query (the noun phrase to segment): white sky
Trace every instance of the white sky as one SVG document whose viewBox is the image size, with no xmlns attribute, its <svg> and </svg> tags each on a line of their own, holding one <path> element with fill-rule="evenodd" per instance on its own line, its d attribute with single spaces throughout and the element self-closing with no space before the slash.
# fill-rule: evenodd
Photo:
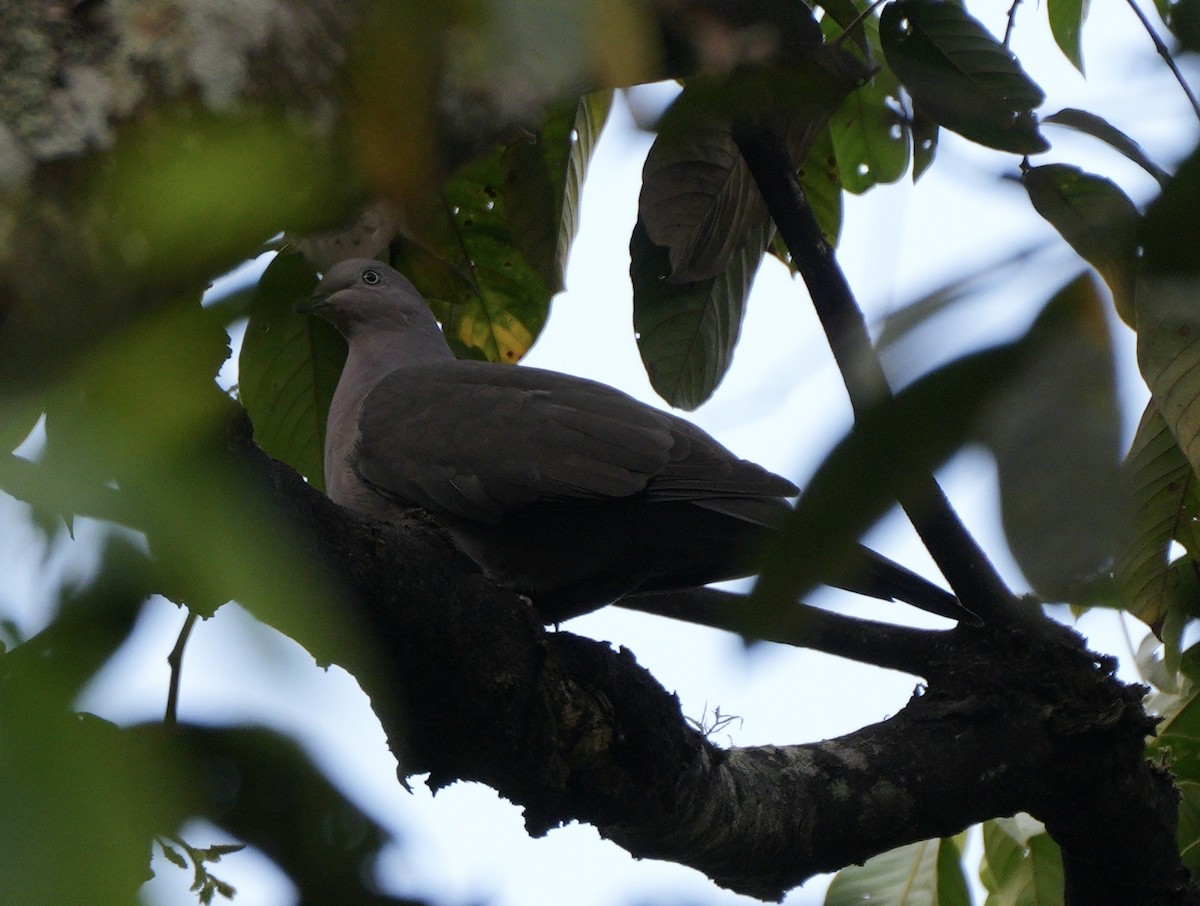
<svg viewBox="0 0 1200 906">
<path fill-rule="evenodd" d="M 321 672 L 298 647 L 229 605 L 197 629 L 187 653 L 180 719 L 229 724 L 264 721 L 304 741 L 341 785 L 400 838 L 378 867 L 389 888 L 446 903 L 490 902 L 500 906 L 611 906 L 634 903 L 748 904 L 754 901 L 719 890 L 694 871 L 663 863 L 637 862 L 585 826 L 573 826 L 536 841 L 525 836 L 517 809 L 479 785 L 459 784 L 433 797 L 420 785 L 411 796 L 397 785 L 381 731 L 354 682 L 339 670 Z M 736 639 L 714 632 L 611 608 L 568 623 L 566 629 L 629 647 L 694 718 L 713 708 L 740 718 L 718 738 L 740 744 L 805 742 L 849 731 L 898 711 L 912 692 L 915 679 L 813 653 L 769 645 L 747 652 Z M 939 159 L 915 190 L 907 181 L 851 201 L 839 256 L 869 316 L 876 318 L 924 290 L 1053 234 L 1031 210 L 1021 188 L 997 177 L 1016 171 L 1016 157 L 978 150 L 944 133 Z M 741 455 L 802 482 L 849 424 L 849 408 L 803 291 L 777 266 L 767 266 L 757 282 L 732 369 L 712 401 L 690 417 Z M 656 405 L 632 337 L 627 245 L 635 217 L 641 162 L 649 143 L 619 104 L 591 167 L 566 293 L 556 300 L 549 326 L 526 362 L 604 381 Z M 1043 113 L 1077 105 L 1105 115 L 1168 165 L 1188 149 L 1197 132 L 1195 120 L 1124 4 L 1095 4 L 1085 34 L 1085 59 L 1092 65 L 1092 81 L 1085 84 L 1045 38 L 1044 10 L 1028 3 L 1020 9 L 1015 48 L 1029 72 L 1050 94 Z M 168 683 L 165 659 L 183 618 L 174 605 L 152 605 L 124 654 L 93 685 L 85 705 L 118 721 L 158 719 Z M 989 293 L 939 331 L 924 332 L 920 352 L 892 362 L 898 372 L 969 343 L 993 340 L 1022 328 L 1058 286 L 1039 284 L 1036 270 Z M 79 529 L 76 543 L 58 541 L 54 562 L 41 564 L 36 536 L 20 526 L 19 508 L 0 496 L 0 559 L 15 566 L 0 584 L 0 613 L 29 626 L 44 602 L 33 589 L 49 571 L 87 569 L 90 527 Z M 994 473 L 986 456 L 967 452 L 945 469 L 944 483 L 969 525 L 1015 584 L 1022 584 L 1006 553 L 995 513 Z M 1137 200 L 1153 191 L 1149 177 L 1095 143 L 1046 127 L 1055 150 L 1048 159 L 1073 161 L 1115 179 Z M 288 886 L 259 856 L 227 856 L 215 872 L 239 886 L 238 906 L 286 906 L 294 901 Z M 930 562 L 899 517 L 891 517 L 867 539 L 896 559 L 925 572 Z M 159 878 L 144 891 L 147 904 L 192 904 L 188 875 L 158 860 Z M 821 598 L 864 616 L 937 624 L 937 618 L 839 593 Z M 1098 648 L 1124 657 L 1128 651 L 1112 620 L 1088 616 L 1081 626 Z M 1002 33 L 1007 2 L 972 5 L 996 34 Z M 787 897 L 789 906 L 820 903 L 825 885 L 818 879 Z M 199 846 L 216 841 L 214 829 L 197 826 L 186 835 Z M 1127 386 L 1134 420 L 1145 394 L 1134 377 Z"/>
</svg>

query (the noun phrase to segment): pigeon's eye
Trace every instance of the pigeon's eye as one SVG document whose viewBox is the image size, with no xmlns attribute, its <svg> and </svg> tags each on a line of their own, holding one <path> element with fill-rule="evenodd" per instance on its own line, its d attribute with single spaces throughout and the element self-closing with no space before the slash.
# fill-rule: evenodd
<svg viewBox="0 0 1200 906">
<path fill-rule="evenodd" d="M 380 281 L 380 276 L 379 272 L 373 269 L 367 269 L 362 274 L 362 279 L 365 284 L 370 285 L 377 285 Z"/>
</svg>

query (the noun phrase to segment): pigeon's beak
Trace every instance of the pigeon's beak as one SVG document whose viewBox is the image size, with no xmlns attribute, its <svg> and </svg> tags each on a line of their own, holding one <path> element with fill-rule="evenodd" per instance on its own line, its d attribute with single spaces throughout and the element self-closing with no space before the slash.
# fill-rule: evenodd
<svg viewBox="0 0 1200 906">
<path fill-rule="evenodd" d="M 329 297 L 328 293 L 317 292 L 296 302 L 293 308 L 294 312 L 298 314 L 309 314 L 318 313 L 320 309 L 328 303 Z"/>
</svg>

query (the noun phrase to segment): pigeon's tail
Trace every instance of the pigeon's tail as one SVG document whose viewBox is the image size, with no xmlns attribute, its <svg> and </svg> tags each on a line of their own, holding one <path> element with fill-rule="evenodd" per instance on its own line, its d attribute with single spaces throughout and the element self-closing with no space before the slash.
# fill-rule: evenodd
<svg viewBox="0 0 1200 906">
<path fill-rule="evenodd" d="M 956 620 L 974 620 L 973 614 L 964 607 L 955 595 L 891 560 L 865 547 L 860 547 L 862 557 L 856 559 L 845 580 L 833 583 L 847 590 L 887 600 L 898 600 L 934 614 Z"/>
</svg>

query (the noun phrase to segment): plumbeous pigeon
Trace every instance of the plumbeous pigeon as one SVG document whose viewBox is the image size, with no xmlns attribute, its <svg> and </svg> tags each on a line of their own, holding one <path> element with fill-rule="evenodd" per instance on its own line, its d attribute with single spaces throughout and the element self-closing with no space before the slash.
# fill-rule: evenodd
<svg viewBox="0 0 1200 906">
<path fill-rule="evenodd" d="M 329 411 L 324 463 L 327 494 L 336 502 L 368 517 L 390 521 L 410 507 L 424 508 L 486 572 L 531 599 L 545 622 L 554 622 L 598 608 L 628 594 L 679 590 L 756 573 L 756 555 L 791 511 L 784 498 L 798 493 L 791 481 L 738 458 L 693 424 L 597 382 L 546 370 L 455 359 L 425 301 L 403 275 L 376 260 L 355 259 L 330 267 L 304 309 L 328 319 L 346 338 L 350 350 Z M 940 614 L 962 613 L 953 595 L 863 547 L 852 568 L 829 583 L 883 599 L 899 599 Z"/>
</svg>

